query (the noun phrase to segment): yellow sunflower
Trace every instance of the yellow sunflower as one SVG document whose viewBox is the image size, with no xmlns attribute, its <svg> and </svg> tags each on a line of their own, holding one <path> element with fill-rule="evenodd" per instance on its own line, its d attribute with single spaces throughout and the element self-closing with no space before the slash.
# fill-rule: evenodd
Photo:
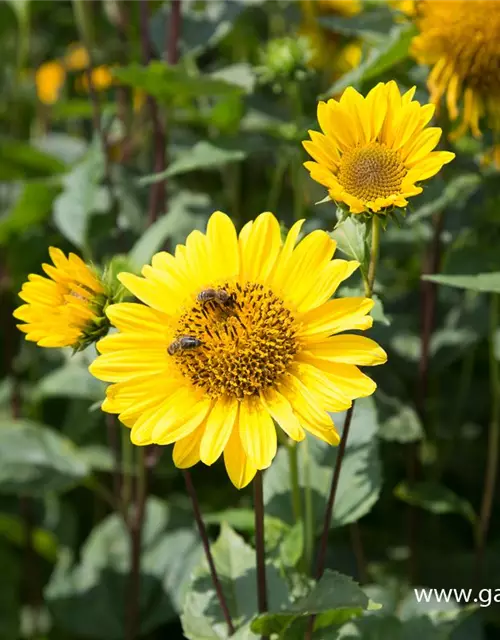
<svg viewBox="0 0 500 640">
<path fill-rule="evenodd" d="M 304 163 L 312 179 L 327 187 L 331 199 L 348 207 L 351 213 L 379 212 L 391 207 L 405 207 L 408 203 L 406 198 L 419 194 L 423 189 L 415 183 L 428 179 L 454 158 L 453 152 L 433 151 L 442 133 L 440 128 L 425 128 L 434 113 L 434 105 L 421 106 L 417 101 L 412 100 L 415 87 L 401 96 L 395 81 L 386 84 L 380 83 L 364 97 L 351 87 L 346 89 L 339 101 L 333 99 L 318 104 L 317 114 L 322 133 L 310 131 L 311 140 L 303 143 L 306 150 L 314 160 Z"/>
<path fill-rule="evenodd" d="M 41 266 L 49 278 L 34 274 L 29 275 L 28 280 L 22 287 L 19 297 L 26 303 L 17 308 L 13 316 L 26 324 L 17 325 L 20 330 L 27 334 L 26 339 L 34 342 L 43 347 L 62 347 L 69 346 L 79 350 L 104 334 L 110 325 L 102 310 L 106 298 L 104 286 L 92 269 L 76 255 L 71 252 L 67 258 L 60 249 L 50 247 L 49 251 L 53 265 L 45 264 Z"/>
<path fill-rule="evenodd" d="M 306 431 L 335 446 L 340 440 L 328 411 L 346 410 L 355 398 L 371 395 L 377 385 L 358 369 L 358 365 L 376 365 L 385 362 L 386 354 L 376 343 L 365 337 L 341 332 L 368 329 L 373 322 L 368 314 L 374 302 L 364 298 L 329 299 L 338 287 L 358 266 L 358 262 L 332 259 L 336 244 L 325 231 L 314 230 L 295 246 L 303 221 L 294 224 L 283 243 L 278 220 L 269 212 L 245 225 L 238 237 L 230 217 L 218 211 L 209 220 L 206 234 L 194 230 L 172 256 L 164 252 L 156 254 L 139 277 L 125 272 L 118 276 L 124 286 L 143 303 L 122 303 L 108 307 L 107 316 L 120 332 L 106 337 L 96 345 L 101 354 L 89 369 L 100 380 L 116 383 L 109 387 L 103 410 L 118 414 L 121 421 L 131 428 L 132 443 L 139 445 L 175 443 L 172 456 L 177 467 L 188 468 L 200 461 L 211 466 L 222 454 L 230 478 L 238 489 L 250 483 L 257 470 L 269 467 L 277 451 L 277 435 L 273 419 L 294 441 L 302 441 Z"/>
<path fill-rule="evenodd" d="M 486 117 L 490 126 L 496 133 L 500 133 L 500 3 L 495 0 L 445 0 L 420 1 L 417 5 L 416 23 L 420 32 L 412 41 L 412 53 L 418 62 L 433 67 L 428 79 L 431 101 L 436 104 L 445 96 L 449 117 L 455 121 L 462 110 L 462 120 L 459 126 L 452 134 L 452 138 L 462 137 L 469 129 L 476 138 L 481 135 L 479 124 L 482 117 Z"/>
</svg>

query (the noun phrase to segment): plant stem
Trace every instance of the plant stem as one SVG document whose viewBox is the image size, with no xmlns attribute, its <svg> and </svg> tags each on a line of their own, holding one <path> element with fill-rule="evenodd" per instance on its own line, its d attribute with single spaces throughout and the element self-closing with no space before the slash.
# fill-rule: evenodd
<svg viewBox="0 0 500 640">
<path fill-rule="evenodd" d="M 105 418 L 107 437 L 107 443 L 112 455 L 113 461 L 112 477 L 113 481 L 113 494 L 114 504 L 116 505 L 120 504 L 120 496 L 122 477 L 120 470 L 120 458 L 121 458 L 118 434 L 119 425 L 114 414 L 105 414 Z"/>
<path fill-rule="evenodd" d="M 372 215 L 371 238 L 371 244 L 370 259 L 367 277 L 364 284 L 365 286 L 365 297 L 372 298 L 375 279 L 376 268 L 378 261 L 380 245 L 380 218 L 376 215 Z"/>
<path fill-rule="evenodd" d="M 209 540 L 206 528 L 201 515 L 201 512 L 191 475 L 188 470 L 184 470 L 183 473 L 188 494 L 191 500 L 195 519 L 209 569 L 211 577 L 223 615 L 227 625 L 229 635 L 234 634 L 234 628 L 229 610 L 216 569 L 212 554 L 210 549 Z"/>
<path fill-rule="evenodd" d="M 426 425 L 426 400 L 428 388 L 430 343 L 434 323 L 436 296 L 436 286 L 433 282 L 422 281 L 421 290 L 421 351 L 418 374 L 416 406 L 422 424 Z M 424 259 L 422 274 L 436 274 L 439 270 L 441 251 L 441 234 L 445 215 L 440 210 L 435 216 L 433 222 L 434 231 L 432 241 Z M 418 579 L 417 574 L 417 555 L 419 519 L 418 509 L 410 504 L 408 508 L 408 537 L 409 559 L 409 575 L 410 583 L 414 584 Z M 416 482 L 419 474 L 418 443 L 409 444 L 407 459 L 407 480 L 410 485 Z"/>
<path fill-rule="evenodd" d="M 144 447 L 137 448 L 138 458 L 134 505 L 128 519 L 128 525 L 131 547 L 131 559 L 129 588 L 127 596 L 126 621 L 125 636 L 126 640 L 135 640 L 139 637 L 141 620 L 140 609 L 141 566 L 142 528 L 145 512 L 147 485 Z"/>
<path fill-rule="evenodd" d="M 262 479 L 262 471 L 257 471 L 256 475 L 253 482 L 254 486 L 254 502 L 255 524 L 256 565 L 257 569 L 257 583 L 258 609 L 259 613 L 265 613 L 268 609 L 267 588 L 266 579 L 265 556 L 264 519 L 263 486 Z"/>
<path fill-rule="evenodd" d="M 323 523 L 323 529 L 320 541 L 315 577 L 319 581 L 324 573 L 326 558 L 327 546 L 336 494 L 339 482 L 341 468 L 344 457 L 355 405 L 354 400 L 352 406 L 347 410 L 341 440 L 339 446 Z M 365 293 L 366 297 L 372 297 L 380 247 L 380 218 L 376 215 L 371 216 L 371 243 L 370 258 L 367 276 L 364 282 Z M 365 573 L 365 558 L 359 529 L 354 533 L 351 528 L 351 535 L 356 535 L 354 548 L 360 572 L 360 576 Z M 310 616 L 305 638 L 311 640 L 313 631 L 315 616 Z"/>
<path fill-rule="evenodd" d="M 133 476 L 132 472 L 133 468 L 133 446 L 130 437 L 129 429 L 121 428 L 121 450 L 122 448 L 121 473 L 123 479 L 121 489 L 121 502 L 123 511 L 127 520 L 128 517 L 129 509 L 132 496 L 132 486 Z"/>
<path fill-rule="evenodd" d="M 312 494 L 310 471 L 311 466 L 309 444 L 306 438 L 303 443 L 304 465 L 304 503 L 305 507 L 304 522 L 304 560 L 306 573 L 310 575 L 313 560 L 315 533 L 315 521 L 313 505 Z"/>
<path fill-rule="evenodd" d="M 498 466 L 498 454 L 500 443 L 500 376 L 499 367 L 495 355 L 495 338 L 500 322 L 500 295 L 493 292 L 491 296 L 489 354 L 491 401 L 491 414 L 488 438 L 488 453 L 484 481 L 484 488 L 477 532 L 476 567 L 477 583 L 480 583 L 482 574 L 485 548 L 497 478 Z"/>
<path fill-rule="evenodd" d="M 292 505 L 295 523 L 303 522 L 301 495 L 299 480 L 298 461 L 298 453 L 296 444 L 293 440 L 286 443 L 286 447 L 288 454 L 289 462 L 290 480 L 292 492 Z"/>
</svg>

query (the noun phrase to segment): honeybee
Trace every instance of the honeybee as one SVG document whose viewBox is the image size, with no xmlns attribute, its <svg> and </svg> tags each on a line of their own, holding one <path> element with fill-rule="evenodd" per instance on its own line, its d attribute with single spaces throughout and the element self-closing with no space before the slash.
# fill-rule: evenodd
<svg viewBox="0 0 500 640">
<path fill-rule="evenodd" d="M 168 354 L 172 356 L 180 351 L 185 350 L 189 350 L 194 349 L 202 345 L 202 341 L 195 337 L 189 336 L 180 336 L 173 341 L 169 346 L 167 350 Z"/>
<path fill-rule="evenodd" d="M 217 289 L 212 288 L 208 288 L 201 291 L 197 296 L 197 301 L 203 303 L 212 302 L 216 302 L 222 305 L 228 304 L 231 300 L 231 296 L 228 292 L 221 288 Z"/>
</svg>

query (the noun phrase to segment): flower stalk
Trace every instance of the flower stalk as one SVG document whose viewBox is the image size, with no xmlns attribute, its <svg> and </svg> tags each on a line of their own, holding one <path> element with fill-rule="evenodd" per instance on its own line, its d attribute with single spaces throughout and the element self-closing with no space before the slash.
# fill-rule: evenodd
<svg viewBox="0 0 500 640">
<path fill-rule="evenodd" d="M 264 524 L 263 484 L 262 481 L 262 471 L 258 471 L 255 476 L 254 481 L 254 498 L 255 530 L 256 561 L 257 575 L 257 587 L 258 609 L 258 613 L 265 613 L 268 609 L 267 586 L 265 562 L 265 547 Z"/>
</svg>

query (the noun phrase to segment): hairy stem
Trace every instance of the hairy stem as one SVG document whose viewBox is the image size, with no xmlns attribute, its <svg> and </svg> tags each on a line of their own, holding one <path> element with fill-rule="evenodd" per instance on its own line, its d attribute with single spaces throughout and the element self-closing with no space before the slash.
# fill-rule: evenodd
<svg viewBox="0 0 500 640">
<path fill-rule="evenodd" d="M 188 494 L 191 500 L 195 519 L 209 569 L 213 585 L 225 620 L 227 625 L 229 635 L 234 634 L 234 628 L 229 610 L 216 569 L 212 554 L 210 548 L 209 540 L 206 528 L 201 515 L 201 512 L 191 475 L 188 470 L 184 470 L 183 473 Z"/>
<path fill-rule="evenodd" d="M 257 578 L 257 587 L 258 609 L 259 613 L 265 613 L 268 609 L 267 584 L 266 576 L 265 557 L 264 517 L 263 488 L 262 475 L 262 471 L 257 471 L 256 475 L 253 482 L 254 492 L 255 533 L 256 558 Z"/>
<path fill-rule="evenodd" d="M 128 525 L 131 548 L 131 563 L 127 599 L 125 640 L 135 640 L 139 637 L 141 620 L 140 611 L 141 564 L 142 531 L 145 512 L 147 485 L 144 448 L 138 447 L 137 473 L 136 477 L 134 503 L 128 518 Z"/>
</svg>

